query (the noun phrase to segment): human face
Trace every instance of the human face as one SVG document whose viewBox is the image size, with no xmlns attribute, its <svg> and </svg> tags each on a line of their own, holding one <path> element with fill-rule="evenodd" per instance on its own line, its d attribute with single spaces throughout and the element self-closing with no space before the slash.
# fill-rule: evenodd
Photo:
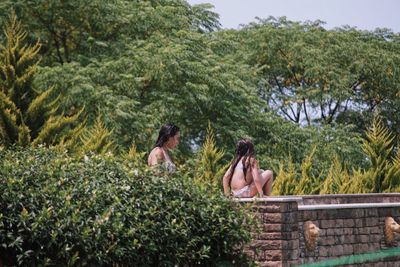
<svg viewBox="0 0 400 267">
<path fill-rule="evenodd" d="M 180 132 L 177 132 L 174 136 L 169 138 L 166 144 L 166 147 L 169 149 L 173 149 L 179 144 L 180 140 Z"/>
</svg>

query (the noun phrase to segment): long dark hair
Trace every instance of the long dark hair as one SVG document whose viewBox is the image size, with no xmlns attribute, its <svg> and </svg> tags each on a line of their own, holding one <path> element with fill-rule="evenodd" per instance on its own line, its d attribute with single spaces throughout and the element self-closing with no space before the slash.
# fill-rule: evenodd
<svg viewBox="0 0 400 267">
<path fill-rule="evenodd" d="M 251 166 L 250 162 L 250 158 L 255 156 L 254 144 L 249 140 L 247 139 L 242 139 L 240 140 L 239 140 L 236 146 L 235 155 L 231 165 L 230 171 L 229 184 L 231 183 L 232 177 L 235 169 L 241 158 L 242 160 L 244 178 L 247 184 L 246 176 L 247 172 L 247 171 Z"/>
<path fill-rule="evenodd" d="M 178 126 L 171 124 L 166 124 L 161 126 L 157 140 L 155 144 L 155 147 L 161 147 L 167 142 L 170 137 L 174 137 L 180 130 Z"/>
</svg>

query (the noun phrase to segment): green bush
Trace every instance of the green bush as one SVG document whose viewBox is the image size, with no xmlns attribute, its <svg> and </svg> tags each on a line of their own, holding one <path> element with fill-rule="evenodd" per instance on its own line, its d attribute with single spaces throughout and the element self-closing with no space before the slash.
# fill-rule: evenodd
<svg viewBox="0 0 400 267">
<path fill-rule="evenodd" d="M 244 210 L 222 196 L 208 193 L 206 189 L 199 188 L 178 174 L 171 177 L 156 177 L 144 170 L 136 170 L 129 162 L 109 156 L 86 156 L 82 158 L 71 157 L 66 154 L 43 148 L 22 150 L 14 148 L 14 150 L 0 150 L 0 258 L 6 266 L 14 265 L 31 266 L 110 266 L 117 263 L 126 266 L 211 266 L 229 262 L 235 265 L 245 265 L 249 263 L 242 253 L 243 244 L 250 239 L 249 230 L 253 220 Z"/>
</svg>

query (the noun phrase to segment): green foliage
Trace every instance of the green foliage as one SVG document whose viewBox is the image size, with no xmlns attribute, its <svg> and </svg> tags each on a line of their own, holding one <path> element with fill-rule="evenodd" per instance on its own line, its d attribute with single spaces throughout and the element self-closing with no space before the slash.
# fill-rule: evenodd
<svg viewBox="0 0 400 267">
<path fill-rule="evenodd" d="M 144 164 L 144 156 L 148 153 L 144 152 L 140 152 L 138 151 L 135 143 L 133 143 L 130 148 L 127 154 L 125 155 L 125 159 L 130 167 L 137 168 L 145 168 L 143 167 L 147 164 Z"/>
<path fill-rule="evenodd" d="M 397 189 L 398 169 L 391 151 L 384 171 L 368 172 L 371 163 L 362 151 L 359 138 L 367 127 L 373 110 L 379 108 L 384 122 L 397 132 L 400 128 L 399 109 L 399 35 L 386 30 L 361 31 L 348 27 L 326 30 L 320 21 L 310 22 L 293 22 L 283 18 L 261 19 L 238 30 L 219 30 L 218 14 L 211 11 L 211 5 L 206 4 L 191 6 L 185 1 L 175 0 L 134 1 L 122 0 L 103 1 L 99 0 L 54 1 L 4 0 L 0 5 L 0 24 L 13 8 L 29 30 L 26 39 L 33 43 L 40 39 L 40 46 L 35 53 L 43 56 L 30 84 L 31 88 L 52 88 L 46 91 L 33 89 L 29 98 L 28 112 L 18 114 L 19 105 L 0 94 L 2 125 L 7 125 L 7 137 L 2 138 L 3 143 L 10 139 L 20 144 L 39 143 L 59 144 L 59 151 L 68 148 L 71 152 L 84 142 L 93 150 L 103 153 L 108 149 L 95 147 L 99 144 L 113 143 L 113 151 L 123 156 L 131 144 L 135 143 L 131 166 L 144 165 L 143 151 L 149 151 L 161 124 L 172 122 L 180 126 L 183 140 L 174 153 L 174 161 L 183 167 L 185 177 L 194 177 L 198 168 L 203 180 L 218 179 L 217 168 L 231 158 L 236 141 L 245 135 L 254 141 L 260 166 L 273 170 L 278 174 L 275 194 L 331 192 L 356 191 L 355 184 L 336 177 L 365 176 L 365 183 L 374 183 L 377 176 L 383 191 Z M 215 146 L 226 152 L 216 161 L 201 165 L 204 158 L 199 158 L 200 166 L 196 165 L 194 152 L 206 138 L 206 129 L 209 122 L 213 125 Z M 70 119 L 56 119 L 58 112 L 71 116 L 78 113 L 84 105 L 88 130 L 82 124 L 70 131 Z M 101 127 L 96 121 L 98 115 L 103 119 Z M 62 126 L 67 126 L 58 134 L 54 133 Z M 333 183 L 322 185 L 324 178 Z M 395 139 L 391 146 L 396 147 L 399 140 Z M 32 59 L 32 65 L 37 66 L 38 62 Z M 44 127 L 48 133 L 39 133 Z M 87 137 L 80 138 L 82 131 Z M 0 40 L 6 40 L 5 34 Z"/>
<path fill-rule="evenodd" d="M 119 146 L 128 147 L 134 140 L 140 150 L 150 149 L 150 141 L 155 139 L 154 134 L 164 122 L 171 121 L 179 125 L 184 134 L 179 149 L 186 155 L 190 154 L 192 144 L 201 145 L 198 140 L 203 140 L 205 135 L 204 130 L 210 120 L 217 134 L 216 141 L 218 145 L 236 141 L 244 132 L 249 132 L 257 117 L 257 96 L 241 77 L 248 74 L 238 74 L 241 70 L 223 62 L 212 52 L 210 38 L 198 33 L 181 31 L 178 36 L 171 37 L 160 35 L 150 37 L 145 41 L 129 44 L 122 55 L 99 61 L 83 66 L 73 63 L 51 68 L 42 68 L 39 76 L 35 80 L 39 86 L 55 86 L 55 90 L 63 96 L 62 109 L 67 110 L 77 106 L 85 106 L 89 119 L 88 124 L 92 123 L 99 110 L 106 126 L 113 129 Z M 240 129 L 235 130 L 228 126 L 234 123 L 240 124 Z"/>
<path fill-rule="evenodd" d="M 347 192 L 349 187 L 353 181 L 352 182 L 353 177 L 350 177 L 348 171 L 344 168 L 340 158 L 338 155 L 335 155 L 331 166 L 325 179 L 322 184 L 320 194 L 334 194 L 343 193 Z"/>
<path fill-rule="evenodd" d="M 207 129 L 207 133 L 206 138 L 201 149 L 198 153 L 198 157 L 196 161 L 196 166 L 194 175 L 195 177 L 195 181 L 200 185 L 204 184 L 211 185 L 216 188 L 221 188 L 221 178 L 224 174 L 227 168 L 227 165 L 221 167 L 221 160 L 224 155 L 224 151 L 217 148 L 215 144 L 214 133 L 210 123 Z"/>
<path fill-rule="evenodd" d="M 41 144 L 54 145 L 65 143 L 65 138 L 70 138 L 74 139 L 74 136 L 71 136 L 72 131 L 73 132 L 76 125 L 79 130 L 83 127 L 81 125 L 77 125 L 78 120 L 83 112 L 83 108 L 74 115 L 70 116 L 59 115 L 55 116 L 51 116 L 46 120 L 39 133 L 37 137 L 32 141 L 32 145 L 37 145 Z"/>
<path fill-rule="evenodd" d="M 313 148 L 310 155 L 305 158 L 300 167 L 301 175 L 295 169 L 290 159 L 288 163 L 288 172 L 281 166 L 274 184 L 273 194 L 313 194 L 317 193 L 324 194 L 349 193 L 364 193 L 395 192 L 399 188 L 400 178 L 399 151 L 393 145 L 395 137 L 384 125 L 378 115 L 375 115 L 370 128 L 366 133 L 366 137 L 363 141 L 362 146 L 364 152 L 369 162 L 369 166 L 365 168 L 353 167 L 350 172 L 343 163 L 343 159 L 337 154 L 334 155 L 333 161 L 326 175 L 323 172 L 317 175 L 312 171 L 316 164 L 313 161 L 313 157 L 316 147 Z M 292 185 L 296 175 L 301 177 L 295 188 L 292 191 Z"/>
<path fill-rule="evenodd" d="M 373 193 L 372 189 L 374 182 L 374 174 L 372 171 L 368 170 L 354 169 L 351 178 L 351 183 L 349 184 L 345 187 L 345 191 L 341 192 L 342 193 L 347 193 L 351 194 L 358 193 Z"/>
<path fill-rule="evenodd" d="M 399 187 L 400 179 L 399 154 L 395 152 L 394 145 L 394 140 L 395 136 L 391 133 L 389 129 L 384 126 L 381 119 L 378 115 L 375 115 L 370 128 L 366 134 L 366 138 L 363 142 L 362 147 L 370 162 L 370 168 L 364 171 L 360 170 L 356 171 L 352 180 L 353 184 L 349 188 L 349 192 L 390 192 L 395 190 Z"/>
<path fill-rule="evenodd" d="M 370 161 L 371 167 L 366 174 L 366 184 L 365 186 L 370 188 L 374 192 L 381 192 L 387 188 L 383 188 L 383 184 L 384 180 L 389 181 L 393 178 L 391 177 L 385 177 L 390 166 L 390 158 L 392 153 L 394 136 L 390 132 L 383 124 L 381 120 L 378 116 L 375 116 L 373 120 L 370 128 L 366 135 L 367 139 L 363 141 L 362 147 L 365 153 L 368 157 Z"/>
<path fill-rule="evenodd" d="M 104 154 L 107 152 L 112 152 L 113 148 L 112 149 L 113 142 L 111 138 L 112 132 L 107 129 L 104 124 L 100 116 L 98 116 L 92 129 L 86 129 L 79 138 L 81 138 L 82 146 L 78 149 L 82 152 L 93 152 L 99 154 Z"/>
<path fill-rule="evenodd" d="M 355 137 L 355 128 L 334 125 L 330 127 L 299 127 L 278 117 L 274 106 L 266 103 L 262 86 L 264 81 L 266 66 L 255 65 L 255 53 L 259 51 L 256 42 L 268 49 L 279 47 L 279 43 L 269 46 L 255 34 L 258 30 L 266 37 L 261 29 L 269 30 L 279 37 L 279 28 L 271 28 L 267 25 L 235 31 L 222 31 L 214 32 L 195 26 L 208 21 L 203 15 L 207 13 L 208 7 L 190 7 L 181 1 L 142 1 L 134 4 L 121 1 L 116 4 L 126 3 L 125 10 L 133 8 L 131 14 L 139 14 L 134 18 L 126 18 L 124 11 L 119 14 L 126 22 L 127 29 L 122 26 L 119 38 L 103 40 L 109 47 L 97 55 L 92 54 L 93 49 L 76 50 L 72 62 L 63 64 L 43 66 L 35 77 L 35 84 L 42 88 L 54 86 L 54 91 L 61 96 L 60 109 L 67 112 L 84 105 L 89 125 L 93 124 L 99 111 L 107 128 L 112 129 L 115 145 L 125 151 L 134 141 L 139 151 L 149 151 L 160 126 L 166 122 L 173 122 L 182 128 L 182 140 L 175 158 L 181 164 L 193 155 L 193 148 L 201 146 L 206 134 L 205 130 L 210 120 L 214 128 L 216 145 L 225 150 L 224 163 L 232 156 L 232 148 L 237 140 L 245 135 L 251 137 L 256 144 L 260 165 L 277 170 L 280 163 L 285 160 L 288 154 L 292 155 L 294 163 L 299 164 L 308 153 L 313 143 L 318 146 L 315 156 L 316 171 L 327 172 L 331 161 L 329 155 L 336 153 L 356 166 L 362 166 L 365 162 Z M 304 35 L 300 27 L 290 31 L 287 35 L 292 34 Z M 71 5 L 76 7 L 84 3 L 79 1 Z M 268 57 L 272 59 L 277 55 L 272 53 Z M 120 19 L 114 16 L 110 21 Z M 185 18 L 177 14 L 187 14 Z M 278 77 L 280 69 L 276 69 Z"/>
<path fill-rule="evenodd" d="M 311 126 L 300 127 L 270 114 L 263 122 L 261 120 L 253 126 L 252 136 L 256 146 L 257 156 L 260 160 L 260 166 L 269 166 L 263 168 L 273 169 L 277 174 L 281 163 L 286 167 L 289 153 L 294 164 L 295 164 L 296 172 L 301 173 L 299 169 L 302 162 L 311 152 L 312 148 L 315 147 L 312 170 L 312 175 L 322 174 L 322 177 L 326 175 L 331 165 L 333 156 L 337 154 L 342 160 L 347 162 L 346 168 L 351 168 L 351 166 L 358 166 L 364 169 L 367 165 L 365 156 L 360 146 L 360 134 L 354 131 L 354 127 L 337 125 L 333 126 L 327 125 L 323 127 Z"/>
<path fill-rule="evenodd" d="M 382 184 L 382 188 L 387 192 L 397 192 L 400 188 L 400 152 L 399 148 L 396 148 L 397 152 L 395 156 L 392 158 L 392 162 L 389 165 L 386 175 Z"/>
<path fill-rule="evenodd" d="M 289 156 L 286 164 L 281 163 L 273 185 L 272 192 L 273 195 L 300 195 L 315 194 L 319 192 L 321 188 L 321 175 L 317 175 L 313 169 L 313 166 L 315 169 L 314 159 L 314 155 L 316 151 L 316 145 L 311 150 L 309 155 L 304 158 L 300 166 L 297 169 L 294 164 L 290 155 Z M 288 166 L 285 168 L 284 166 Z"/>
<path fill-rule="evenodd" d="M 272 190 L 272 195 L 293 195 L 297 183 L 297 179 L 295 178 L 297 177 L 295 167 L 292 160 L 291 155 L 289 155 L 286 166 L 287 166 L 285 170 L 285 167 L 282 162 L 279 167 L 279 170 L 274 180 Z"/>
<path fill-rule="evenodd" d="M 303 161 L 301 165 L 301 177 L 294 190 L 294 194 L 301 195 L 305 195 L 318 193 L 320 189 L 321 177 L 312 174 L 313 160 L 314 155 L 316 148 L 317 147 L 313 147 L 310 153 Z"/>
<path fill-rule="evenodd" d="M 273 110 L 287 119 L 300 124 L 330 124 L 336 122 L 357 124 L 360 131 L 366 128 L 372 110 L 379 106 L 385 110 L 385 119 L 397 125 L 399 116 L 393 116 L 393 110 L 397 110 L 396 105 L 398 101 L 399 76 L 395 75 L 399 70 L 400 63 L 398 35 L 386 30 L 378 30 L 374 32 L 359 31 L 354 28 L 347 27 L 330 30 L 323 29 L 321 21 L 309 22 L 297 22 L 289 21 L 285 17 L 277 18 L 269 17 L 267 20 L 260 19 L 258 23 L 252 23 L 236 34 L 242 47 L 236 59 L 242 57 L 257 70 L 259 93 L 260 97 L 266 101 L 269 110 Z"/>
<path fill-rule="evenodd" d="M 23 0 L 3 0 L 0 6 L 0 17 L 10 10 L 16 10 L 18 15 L 28 26 L 31 30 L 30 34 L 32 39 L 40 39 L 43 44 L 41 52 L 45 56 L 44 63 L 51 65 L 55 63 L 62 64 L 78 61 L 86 64 L 94 58 L 103 58 L 124 50 L 126 43 L 138 40 L 144 40 L 157 33 L 171 35 L 180 30 L 196 31 L 200 33 L 214 31 L 220 27 L 217 14 L 210 10 L 212 6 L 208 4 L 197 5 L 192 7 L 184 1 L 178 0 L 165 1 L 161 0 L 145 1 L 111 0 L 107 1 L 97 0 L 69 0 L 63 1 L 43 0 L 39 1 Z"/>
<path fill-rule="evenodd" d="M 113 264 L 132 266 L 214 266 L 220 261 L 234 261 L 242 267 L 246 262 L 242 255 L 243 246 L 250 238 L 249 230 L 253 221 L 238 204 L 225 198 L 220 194 L 211 193 L 207 188 L 202 189 L 194 185 L 191 180 L 182 179 L 179 174 L 168 178 L 154 176 L 149 172 L 143 171 L 131 172 L 131 167 L 116 158 L 90 155 L 80 159 L 71 157 L 66 154 L 42 148 L 30 149 L 0 150 L 0 175 L 2 179 L 0 187 L 0 258 L 6 266 L 38 266 L 48 265 L 67 266 L 109 266 Z"/>
<path fill-rule="evenodd" d="M 76 124 L 83 110 L 71 116 L 56 115 L 57 109 L 57 99 L 52 99 L 52 88 L 41 93 L 32 86 L 33 75 L 36 69 L 38 63 L 36 56 L 40 48 L 39 42 L 32 46 L 24 44 L 26 33 L 22 28 L 15 15 L 16 14 L 12 14 L 8 23 L 5 28 L 5 32 L 6 40 L 5 45 L 0 47 L 0 143 L 7 146 L 10 146 L 15 144 L 25 146 L 31 143 L 34 145 L 42 144 L 53 145 L 60 143 L 63 138 L 69 134 Z"/>
</svg>

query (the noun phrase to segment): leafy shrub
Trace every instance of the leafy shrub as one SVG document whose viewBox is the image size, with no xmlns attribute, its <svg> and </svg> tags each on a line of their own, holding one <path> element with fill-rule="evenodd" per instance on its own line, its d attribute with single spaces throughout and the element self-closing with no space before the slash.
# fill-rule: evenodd
<svg viewBox="0 0 400 267">
<path fill-rule="evenodd" d="M 200 185 L 210 185 L 217 190 L 222 190 L 222 183 L 221 181 L 224 174 L 230 163 L 224 165 L 220 164 L 225 153 L 223 150 L 219 150 L 215 143 L 214 130 L 213 132 L 210 122 L 207 129 L 207 134 L 203 144 L 200 150 L 198 151 L 197 156 L 196 164 L 194 170 L 193 176 L 195 177 L 195 181 Z"/>
<path fill-rule="evenodd" d="M 301 174 L 294 167 L 290 156 L 286 170 L 281 164 L 273 189 L 273 195 L 308 194 L 334 194 L 339 193 L 343 194 L 356 193 L 398 192 L 400 185 L 400 149 L 394 145 L 394 140 L 399 137 L 394 135 L 383 123 L 379 115 L 374 114 L 371 126 L 366 132 L 366 136 L 362 141 L 362 147 L 365 158 L 369 164 L 366 169 L 359 166 L 354 167 L 349 171 L 347 168 L 347 162 L 338 154 L 334 154 L 332 163 L 326 175 L 322 173 L 315 172 L 315 165 L 314 160 L 316 157 L 314 154 L 315 150 L 315 146 L 308 157 L 306 157 L 301 164 Z"/>
<path fill-rule="evenodd" d="M 242 253 L 242 247 L 250 238 L 249 231 L 252 219 L 244 210 L 222 196 L 208 193 L 206 189 L 197 188 L 190 180 L 182 179 L 180 175 L 169 177 L 156 177 L 144 170 L 132 169 L 127 162 L 108 156 L 86 156 L 82 158 L 74 158 L 62 153 L 43 148 L 31 149 L 0 150 L 0 258 L 5 265 L 41 266 L 45 265 L 58 266 L 110 266 L 114 264 L 133 266 L 209 266 L 227 261 L 242 265 L 249 263 Z"/>
</svg>

